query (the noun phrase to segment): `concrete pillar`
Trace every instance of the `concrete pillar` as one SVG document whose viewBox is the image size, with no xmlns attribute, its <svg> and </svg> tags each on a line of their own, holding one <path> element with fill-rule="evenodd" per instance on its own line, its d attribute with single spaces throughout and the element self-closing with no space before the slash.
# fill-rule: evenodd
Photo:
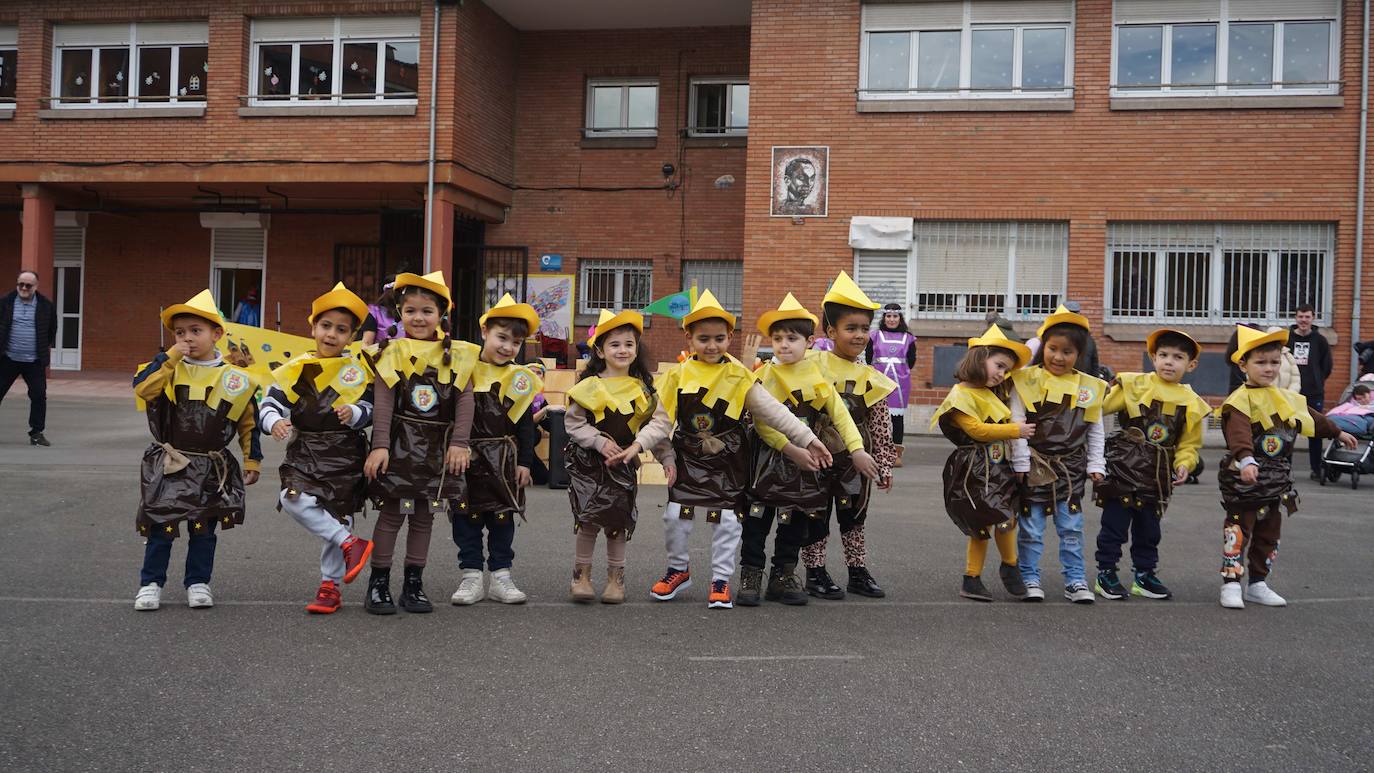
<svg viewBox="0 0 1374 773">
<path fill-rule="evenodd" d="M 39 278 L 39 291 L 52 300 L 55 296 L 55 277 L 53 271 L 55 202 L 49 190 L 37 184 L 21 185 L 22 200 L 21 270 L 35 271 Z"/>
</svg>

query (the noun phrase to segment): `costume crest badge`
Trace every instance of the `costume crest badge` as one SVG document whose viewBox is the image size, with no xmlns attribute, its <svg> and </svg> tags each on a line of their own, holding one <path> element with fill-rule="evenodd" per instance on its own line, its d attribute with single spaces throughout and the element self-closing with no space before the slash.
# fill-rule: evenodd
<svg viewBox="0 0 1374 773">
<path fill-rule="evenodd" d="M 1003 462 L 1005 458 L 1005 451 L 1004 444 L 1000 443 L 995 443 L 988 446 L 988 459 L 991 464 L 999 464 Z"/>
<path fill-rule="evenodd" d="M 709 413 L 699 413 L 692 416 L 690 420 L 691 425 L 694 430 L 700 432 L 710 432 L 714 428 L 715 420 L 713 415 Z"/>
<path fill-rule="evenodd" d="M 1076 399 L 1077 406 L 1085 406 L 1089 404 L 1094 400 L 1096 393 L 1092 388 L 1084 386 L 1079 388 Z"/>
<path fill-rule="evenodd" d="M 1272 458 L 1279 456 L 1284 451 L 1284 442 L 1282 438 L 1271 434 L 1267 434 L 1262 438 L 1261 445 L 1261 450 L 1268 456 Z"/>
<path fill-rule="evenodd" d="M 531 379 L 525 373 L 518 373 L 512 380 L 510 388 L 511 393 L 518 396 L 522 396 L 527 394 L 531 391 L 532 385 Z"/>
<path fill-rule="evenodd" d="M 1165 443 L 1169 440 L 1171 433 L 1169 427 L 1159 422 L 1156 422 L 1149 425 L 1146 430 L 1145 435 L 1146 439 L 1151 443 L 1157 445 Z"/>
<path fill-rule="evenodd" d="M 248 389 L 250 382 L 246 375 L 236 370 L 227 370 L 221 380 L 221 385 L 225 394 L 230 397 L 236 397 L 242 394 Z"/>
<path fill-rule="evenodd" d="M 425 384 L 421 384 L 413 387 L 411 395 L 411 401 L 421 412 L 430 412 L 436 405 L 438 400 L 437 391 L 432 385 Z"/>
<path fill-rule="evenodd" d="M 350 364 L 345 367 L 339 372 L 338 379 L 341 384 L 348 387 L 352 387 L 360 385 L 365 379 L 365 375 L 362 369 L 358 365 Z"/>
</svg>

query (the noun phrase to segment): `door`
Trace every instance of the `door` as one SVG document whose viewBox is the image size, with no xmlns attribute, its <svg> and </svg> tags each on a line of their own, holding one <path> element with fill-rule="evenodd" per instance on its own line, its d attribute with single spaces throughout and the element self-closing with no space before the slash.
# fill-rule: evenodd
<svg viewBox="0 0 1374 773">
<path fill-rule="evenodd" d="M 54 299 L 57 317 L 56 343 L 51 352 L 51 368 L 61 370 L 79 370 L 81 366 L 82 317 L 84 286 L 84 255 L 85 227 L 58 227 L 54 229 Z"/>
<path fill-rule="evenodd" d="M 265 294 L 265 261 L 266 231 L 259 228 L 220 228 L 212 229 L 212 239 L 210 288 L 221 314 L 226 321 L 258 327 L 267 327 L 268 318 Z M 280 314 L 274 314 L 276 326 L 280 329 Z"/>
</svg>

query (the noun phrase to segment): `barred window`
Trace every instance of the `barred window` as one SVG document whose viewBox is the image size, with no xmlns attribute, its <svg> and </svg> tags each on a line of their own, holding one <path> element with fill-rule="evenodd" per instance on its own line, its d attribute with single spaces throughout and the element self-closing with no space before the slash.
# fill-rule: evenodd
<svg viewBox="0 0 1374 773">
<path fill-rule="evenodd" d="M 742 314 L 743 300 L 743 283 L 744 273 L 743 262 L 739 260 L 685 260 L 682 264 L 682 287 L 685 291 L 694 285 L 703 291 L 709 289 L 725 309 L 738 316 Z"/>
<path fill-rule="evenodd" d="M 652 286 L 653 262 L 646 260 L 620 260 L 580 259 L 579 264 L 579 282 L 580 286 L 578 310 L 580 314 L 595 314 L 602 309 L 616 311 L 626 309 L 640 309 L 652 303 Z"/>
<path fill-rule="evenodd" d="M 992 310 L 1016 319 L 1049 314 L 1064 298 L 1067 258 L 1068 228 L 1066 223 L 1021 222 L 916 222 L 911 252 L 858 251 L 855 262 L 855 280 L 875 302 L 903 304 L 909 318 L 956 319 L 979 319 Z"/>
<path fill-rule="evenodd" d="M 1109 226 L 1106 268 L 1108 279 L 1106 320 L 1122 322 L 1191 322 L 1197 324 L 1229 324 L 1237 322 L 1282 323 L 1290 320 L 1298 306 L 1312 303 L 1321 325 L 1330 322 L 1331 271 L 1335 228 L 1329 224 L 1299 223 L 1218 224 L 1114 223 Z"/>
</svg>

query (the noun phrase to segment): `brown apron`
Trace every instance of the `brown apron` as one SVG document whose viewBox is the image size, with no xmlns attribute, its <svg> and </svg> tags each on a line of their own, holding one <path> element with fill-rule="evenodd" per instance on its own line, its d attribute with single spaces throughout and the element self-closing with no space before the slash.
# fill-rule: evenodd
<svg viewBox="0 0 1374 773">
<path fill-rule="evenodd" d="M 868 500 L 871 494 L 871 483 L 858 472 L 848 451 L 833 452 L 833 466 L 822 473 L 829 495 L 834 498 L 837 511 L 853 512 L 852 522 L 861 525 L 866 520 Z M 872 439 L 868 425 L 869 407 L 862 396 L 849 391 L 841 391 L 840 395 L 858 430 L 866 450 L 873 448 Z"/>
<path fill-rule="evenodd" d="M 367 493 L 379 510 L 409 514 L 443 511 L 453 507 L 462 509 L 467 498 L 463 476 L 447 474 L 445 460 L 461 386 L 441 383 L 434 368 L 428 368 L 424 374 L 410 376 L 390 390 L 378 388 L 377 399 L 394 399 L 394 409 L 392 418 L 388 469 L 369 485 Z"/>
<path fill-rule="evenodd" d="M 1076 512 L 1081 509 L 1081 501 L 1085 490 L 1087 457 L 1086 443 L 1090 425 L 1084 416 L 1084 410 L 1075 407 L 1073 397 L 1069 395 L 1062 404 L 1041 404 L 1038 408 L 1027 407 L 1027 422 L 1036 424 L 1036 433 L 1029 440 L 1032 470 L 1021 490 L 1021 502 L 1023 509 L 1030 505 L 1051 506 L 1058 502 L 1067 502 L 1070 510 Z M 1033 483 L 1041 474 L 1046 478 L 1045 482 Z"/>
<path fill-rule="evenodd" d="M 339 420 L 335 411 L 336 392 L 327 386 L 323 392 L 318 392 L 313 382 L 318 372 L 318 365 L 307 365 L 295 386 L 298 398 L 291 408 L 290 421 L 296 434 L 286 449 L 284 461 L 279 469 L 281 485 L 289 499 L 305 493 L 314 496 L 320 506 L 342 523 L 350 516 L 362 509 L 366 498 L 366 481 L 363 474 L 363 467 L 368 450 L 366 434 L 361 430 L 351 429 Z"/>
<path fill-rule="evenodd" d="M 179 536 L 179 522 L 187 519 L 197 531 L 211 521 L 224 530 L 244 522 L 244 485 L 239 464 L 229 448 L 237 436 L 237 424 L 226 417 L 230 407 L 226 401 L 213 411 L 204 402 L 189 400 L 189 387 L 176 386 L 177 403 L 160 396 L 147 403 L 146 411 L 153 442 L 144 453 L 140 467 L 141 499 L 136 518 L 136 529 L 145 536 L 155 529 L 172 538 Z M 255 410 L 255 405 L 250 403 L 244 410 Z"/>
<path fill-rule="evenodd" d="M 601 453 L 570 441 L 564 451 L 564 457 L 570 480 L 568 491 L 576 531 L 584 525 L 601 527 L 609 539 L 617 537 L 623 532 L 628 540 L 633 533 L 637 520 L 637 472 L 640 462 L 636 457 L 625 464 L 608 466 Z M 623 449 L 634 442 L 635 434 L 630 428 L 631 416 L 606 410 L 601 421 L 593 425 Z"/>
<path fill-rule="evenodd" d="M 1258 465 L 1258 480 L 1253 484 L 1244 483 L 1233 466 L 1235 459 L 1229 452 L 1223 456 L 1218 476 L 1223 505 L 1229 514 L 1251 511 L 1258 511 L 1258 518 L 1262 519 L 1276 513 L 1280 504 L 1291 514 L 1298 509 L 1298 496 L 1292 485 L 1292 466 L 1291 459 L 1295 442 L 1299 434 L 1297 428 L 1284 423 L 1275 418 L 1275 424 L 1267 431 L 1258 424 L 1252 424 L 1253 449 L 1252 454 Z"/>
<path fill-rule="evenodd" d="M 693 516 L 693 508 L 705 508 L 709 520 L 713 511 L 730 509 L 742 518 L 750 472 L 750 451 L 745 424 L 726 415 L 727 403 L 722 399 L 709 408 L 702 404 L 701 392 L 694 394 L 679 393 L 676 406 L 677 421 L 672 441 L 676 456 L 677 476 L 668 499 L 683 506 L 682 518 L 689 519 Z"/>
<path fill-rule="evenodd" d="M 801 470 L 794 462 L 756 437 L 756 450 L 754 455 L 753 482 L 750 491 L 751 501 L 757 506 L 777 508 L 781 512 L 801 511 L 812 517 L 820 517 L 828 510 L 830 494 L 821 473 Z M 794 393 L 793 399 L 784 403 L 793 414 L 818 435 L 834 435 L 833 424 L 824 409 L 818 409 L 805 402 L 797 402 L 801 395 Z M 836 454 L 844 451 L 842 447 L 829 449 Z"/>
<path fill-rule="evenodd" d="M 468 509 L 473 518 L 485 514 L 525 513 L 525 491 L 516 484 L 517 450 L 515 438 L 515 423 L 506 415 L 511 403 L 499 397 L 501 385 L 498 381 L 488 392 L 474 393 L 474 418 L 471 436 L 472 460 L 467 472 Z"/>
<path fill-rule="evenodd" d="M 1124 411 L 1117 414 L 1121 429 L 1105 441 L 1106 477 L 1094 485 L 1094 494 L 1099 506 L 1109 499 L 1123 499 L 1135 506 L 1148 503 L 1160 505 L 1155 514 L 1162 516 L 1171 494 L 1175 455 L 1179 441 L 1186 429 L 1187 406 L 1179 406 L 1173 415 L 1165 414 L 1160 404 L 1155 401 L 1137 417 L 1129 417 Z"/>
<path fill-rule="evenodd" d="M 1001 532 L 1014 529 L 1020 504 L 1018 482 L 1011 464 L 1009 443 L 1005 441 L 977 442 L 958 426 L 951 411 L 940 416 L 939 425 L 942 432 L 956 447 L 947 460 L 943 470 L 944 500 L 947 513 L 956 526 L 967 536 L 986 539 L 991 536 L 989 529 L 994 527 Z"/>
</svg>

